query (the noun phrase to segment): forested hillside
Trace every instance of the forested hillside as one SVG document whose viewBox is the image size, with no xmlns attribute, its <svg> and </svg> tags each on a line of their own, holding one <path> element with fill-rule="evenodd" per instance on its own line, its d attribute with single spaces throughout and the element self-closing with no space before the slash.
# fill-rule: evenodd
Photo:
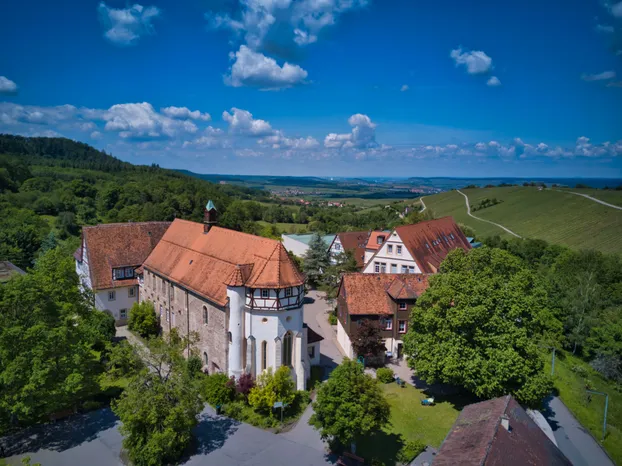
<svg viewBox="0 0 622 466">
<path fill-rule="evenodd" d="M 332 209 L 308 206 L 281 205 L 265 191 L 231 185 L 216 184 L 157 166 L 138 166 L 125 162 L 85 144 L 62 138 L 31 138 L 9 135 L 0 135 L 0 260 L 8 260 L 25 269 L 31 266 L 40 252 L 52 248 L 60 241 L 77 241 L 82 226 L 100 223 L 138 221 L 168 221 L 179 218 L 201 221 L 204 206 L 209 199 L 213 200 L 221 214 L 220 224 L 226 227 L 277 238 L 282 231 L 277 224 L 298 224 L 310 229 L 332 232 L 360 229 L 387 228 L 400 221 L 395 211 L 388 209 L 358 216 L 356 208 Z"/>
</svg>

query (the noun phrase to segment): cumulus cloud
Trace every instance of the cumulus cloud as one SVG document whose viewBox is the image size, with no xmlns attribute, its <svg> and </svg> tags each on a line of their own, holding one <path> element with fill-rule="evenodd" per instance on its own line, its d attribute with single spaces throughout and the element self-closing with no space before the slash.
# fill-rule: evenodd
<svg viewBox="0 0 622 466">
<path fill-rule="evenodd" d="M 131 103 L 114 105 L 107 110 L 102 117 L 106 121 L 105 130 L 118 132 L 122 138 L 134 138 L 147 139 L 170 138 L 174 137 L 180 133 L 195 133 L 198 129 L 196 125 L 191 121 L 187 120 L 178 120 L 157 112 L 150 103 L 145 102 L 141 103 Z"/>
<path fill-rule="evenodd" d="M 20 123 L 24 123 L 42 125 L 49 125 L 56 124 L 67 121 L 79 121 L 79 119 L 84 112 L 84 109 L 79 109 L 71 105 L 66 105 L 46 107 L 38 106 L 24 106 L 6 102 L 0 104 L 0 122 L 9 125 L 14 125 Z"/>
<path fill-rule="evenodd" d="M 403 92 L 407 91 L 409 90 L 409 86 L 405 84 L 401 86 L 400 91 Z"/>
<path fill-rule="evenodd" d="M 275 132 L 267 121 L 260 119 L 255 119 L 249 111 L 233 107 L 230 112 L 224 111 L 221 117 L 229 124 L 229 132 L 236 134 L 240 134 L 250 136 L 267 136 L 271 135 Z"/>
<path fill-rule="evenodd" d="M 320 144 L 315 138 L 311 137 L 290 138 L 285 136 L 283 132 L 278 130 L 271 135 L 258 140 L 258 143 L 263 146 L 270 147 L 273 149 L 282 149 L 305 150 L 316 149 Z"/>
<path fill-rule="evenodd" d="M 224 133 L 221 129 L 209 126 L 203 131 L 203 135 L 193 140 L 189 141 L 184 141 L 182 146 L 184 148 L 193 146 L 203 148 L 220 148 L 228 146 L 227 141 L 225 141 L 223 137 Z"/>
<path fill-rule="evenodd" d="M 13 95 L 17 94 L 18 88 L 15 82 L 9 79 L 4 76 L 0 76 L 0 95 Z"/>
<path fill-rule="evenodd" d="M 606 33 L 613 33 L 614 31 L 614 27 L 610 25 L 605 25 L 597 24 L 596 27 L 596 31 Z"/>
<path fill-rule="evenodd" d="M 165 115 L 171 118 L 178 119 L 190 119 L 197 120 L 210 121 L 211 117 L 209 113 L 201 113 L 199 110 L 191 111 L 186 107 L 179 107 L 172 106 L 168 107 L 162 108 L 159 110 Z"/>
<path fill-rule="evenodd" d="M 272 58 L 266 56 L 261 53 L 255 52 L 243 44 L 238 51 L 234 53 L 230 53 L 230 57 L 233 63 L 230 69 L 230 73 L 226 75 L 224 80 L 226 84 L 235 87 L 249 86 L 250 87 L 256 87 L 267 90 L 274 90 L 291 87 L 296 85 L 303 84 L 308 75 L 307 71 L 299 66 L 286 62 L 281 66 Z"/>
<path fill-rule="evenodd" d="M 104 37 L 114 44 L 123 46 L 136 44 L 140 37 L 154 32 L 154 28 L 152 24 L 153 20 L 158 17 L 161 13 L 160 9 L 154 6 L 145 7 L 139 4 L 135 4 L 125 9 L 117 9 L 108 7 L 103 1 L 98 5 L 98 12 L 100 20 L 105 27 Z"/>
<path fill-rule="evenodd" d="M 456 66 L 464 65 L 466 67 L 468 74 L 481 74 L 489 72 L 492 67 L 492 59 L 483 51 L 463 51 L 462 47 L 455 49 L 450 52 L 450 56 L 454 61 Z"/>
<path fill-rule="evenodd" d="M 492 76 L 488 79 L 487 84 L 489 86 L 494 87 L 499 86 L 501 85 L 501 81 L 495 76 Z"/>
<path fill-rule="evenodd" d="M 95 140 L 103 138 L 102 137 L 102 133 L 98 131 L 93 131 L 90 135 L 91 139 L 95 139 Z"/>
<path fill-rule="evenodd" d="M 324 147 L 334 149 L 345 149 L 354 148 L 358 149 L 373 148 L 377 147 L 378 145 L 375 139 L 375 130 L 376 126 L 367 115 L 361 114 L 354 114 L 348 119 L 348 123 L 352 126 L 352 132 L 344 134 L 331 133 L 326 136 L 324 140 Z"/>
<path fill-rule="evenodd" d="M 607 80 L 612 79 L 616 77 L 616 75 L 615 71 L 604 71 L 604 72 L 596 74 L 583 74 L 581 77 L 582 80 L 587 81 L 596 81 Z"/>
<path fill-rule="evenodd" d="M 614 17 L 621 18 L 622 18 L 622 1 L 611 6 L 610 9 L 611 13 Z"/>
</svg>

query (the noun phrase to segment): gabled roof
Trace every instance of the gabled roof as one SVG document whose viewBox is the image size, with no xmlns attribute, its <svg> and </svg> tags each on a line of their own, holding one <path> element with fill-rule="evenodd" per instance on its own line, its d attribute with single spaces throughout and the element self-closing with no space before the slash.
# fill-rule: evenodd
<svg viewBox="0 0 622 466">
<path fill-rule="evenodd" d="M 428 276 L 424 274 L 376 274 L 350 273 L 343 275 L 339 291 L 344 290 L 348 313 L 352 315 L 382 315 L 393 314 L 393 300 L 413 300 L 419 297 L 428 287 Z"/>
<path fill-rule="evenodd" d="M 467 251 L 471 249 L 471 246 L 463 233 L 455 222 L 452 217 L 445 217 L 437 219 L 431 220 L 409 225 L 399 226 L 395 230 L 415 261 L 423 273 L 436 273 L 441 263 L 450 251 L 457 248 L 461 248 Z"/>
<path fill-rule="evenodd" d="M 366 249 L 371 250 L 379 250 L 386 240 L 386 238 L 390 235 L 390 231 L 372 231 L 369 237 L 366 245 Z M 384 236 L 384 241 L 379 245 L 377 241 L 379 236 Z"/>
<path fill-rule="evenodd" d="M 324 338 L 316 332 L 310 327 L 305 323 L 304 322 L 303 327 L 307 329 L 307 343 L 309 344 L 319 342 L 323 340 Z"/>
<path fill-rule="evenodd" d="M 346 232 L 338 233 L 333 242 L 338 238 L 344 250 L 352 252 L 356 260 L 358 266 L 361 267 L 364 265 L 364 258 L 366 245 L 370 235 L 370 231 L 359 231 L 357 232 Z"/>
<path fill-rule="evenodd" d="M 468 405 L 464 408 L 440 448 L 433 462 L 434 466 L 451 466 L 459 464 L 465 466 L 514 466 L 531 465 L 568 466 L 572 464 L 527 414 L 511 395 Z M 509 431 L 500 424 L 502 417 L 507 417 L 509 424 Z"/>
<path fill-rule="evenodd" d="M 246 286 L 252 288 L 283 288 L 302 285 L 305 281 L 304 277 L 298 270 L 279 241 L 230 230 L 215 226 L 205 233 L 203 224 L 177 219 L 172 224 L 158 245 L 144 262 L 144 267 L 165 277 L 221 305 L 226 305 L 226 286 Z"/>
<path fill-rule="evenodd" d="M 167 222 L 131 222 L 125 223 L 102 224 L 94 226 L 83 226 L 82 235 L 88 257 L 91 285 L 94 291 L 137 284 L 136 278 L 119 280 L 113 280 L 113 269 L 123 267 L 139 267 L 158 243 L 171 223 Z M 84 252 L 81 245 L 74 253 L 74 257 L 79 261 L 84 261 Z"/>
<path fill-rule="evenodd" d="M 26 273 L 20 268 L 8 261 L 0 261 L 0 283 L 4 282 L 9 280 L 12 276 L 22 274 L 22 275 Z"/>
</svg>

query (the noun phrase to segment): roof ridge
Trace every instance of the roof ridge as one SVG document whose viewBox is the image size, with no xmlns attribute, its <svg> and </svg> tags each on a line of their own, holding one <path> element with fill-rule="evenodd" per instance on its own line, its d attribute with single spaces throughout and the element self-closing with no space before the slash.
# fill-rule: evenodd
<svg viewBox="0 0 622 466">
<path fill-rule="evenodd" d="M 104 223 L 96 225 L 84 225 L 81 229 L 96 229 L 105 227 L 132 226 L 142 225 L 163 224 L 171 224 L 171 221 L 146 221 L 144 222 L 122 222 Z"/>
<path fill-rule="evenodd" d="M 493 430 L 493 434 L 488 444 L 484 455 L 480 464 L 483 466 L 485 463 L 495 439 L 501 423 L 501 418 L 499 417 L 496 422 L 495 426 Z M 502 414 L 504 416 L 512 396 L 509 394 L 505 396 L 505 403 L 503 407 Z"/>
</svg>

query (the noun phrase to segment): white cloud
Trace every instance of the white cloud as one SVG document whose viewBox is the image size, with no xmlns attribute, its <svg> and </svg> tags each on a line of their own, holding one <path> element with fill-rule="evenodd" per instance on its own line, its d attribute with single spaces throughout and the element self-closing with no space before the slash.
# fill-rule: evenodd
<svg viewBox="0 0 622 466">
<path fill-rule="evenodd" d="M 613 33 L 614 31 L 614 27 L 610 25 L 605 25 L 597 24 L 596 29 L 596 31 L 606 33 Z"/>
<path fill-rule="evenodd" d="M 231 113 L 224 111 L 222 117 L 229 125 L 229 131 L 234 134 L 239 134 L 258 137 L 271 135 L 275 132 L 267 121 L 259 119 L 254 119 L 252 114 L 246 110 L 235 108 L 231 108 Z"/>
<path fill-rule="evenodd" d="M 209 126 L 203 131 L 203 135 L 193 140 L 189 141 L 184 141 L 182 145 L 184 148 L 193 146 L 197 147 L 208 148 L 221 148 L 229 146 L 227 142 L 224 138 L 224 132 L 220 129 Z"/>
<path fill-rule="evenodd" d="M 489 86 L 495 87 L 501 85 L 501 81 L 495 76 L 492 76 L 488 79 L 487 84 Z"/>
<path fill-rule="evenodd" d="M 87 132 L 96 128 L 95 124 L 91 122 L 81 122 L 76 125 L 77 128 L 81 131 Z"/>
<path fill-rule="evenodd" d="M 169 107 L 161 108 L 160 111 L 165 115 L 171 118 L 178 119 L 189 119 L 206 121 L 210 121 L 211 117 L 209 113 L 202 113 L 198 110 L 194 111 L 190 111 L 187 107 L 179 107 L 171 106 Z"/>
<path fill-rule="evenodd" d="M 342 149 L 356 148 L 357 149 L 374 148 L 378 146 L 375 137 L 375 130 L 376 126 L 367 115 L 359 114 L 354 114 L 348 119 L 348 123 L 353 127 L 351 133 L 343 134 L 331 133 L 326 136 L 324 140 L 324 146 L 327 148 Z"/>
<path fill-rule="evenodd" d="M 292 87 L 292 86 L 304 83 L 308 75 L 307 71 L 297 65 L 293 65 L 287 62 L 281 66 L 273 59 L 266 56 L 261 53 L 255 52 L 243 44 L 238 51 L 229 55 L 234 62 L 230 69 L 230 74 L 225 77 L 225 83 L 230 86 L 237 87 L 247 86 L 256 87 L 267 90 L 273 90 Z"/>
<path fill-rule="evenodd" d="M 198 129 L 196 125 L 191 121 L 174 119 L 155 111 L 153 107 L 149 102 L 138 103 L 118 104 L 111 107 L 104 113 L 103 118 L 106 122 L 105 129 L 108 131 L 117 131 L 122 138 L 144 138 L 148 139 L 167 138 L 174 137 L 180 133 L 195 133 Z"/>
<path fill-rule="evenodd" d="M 90 135 L 91 138 L 94 139 L 101 139 L 102 137 L 102 133 L 98 131 L 93 131 Z"/>
<path fill-rule="evenodd" d="M 604 71 L 604 72 L 596 74 L 584 74 L 580 77 L 585 81 L 594 81 L 607 80 L 612 79 L 616 77 L 616 75 L 615 71 Z"/>
<path fill-rule="evenodd" d="M 400 91 L 403 92 L 407 91 L 409 90 L 409 86 L 405 84 L 401 86 Z"/>
<path fill-rule="evenodd" d="M 620 2 L 615 4 L 611 6 L 611 13 L 614 17 L 621 18 L 622 18 L 622 1 Z"/>
<path fill-rule="evenodd" d="M 268 146 L 274 149 L 310 150 L 319 147 L 320 143 L 315 138 L 311 137 L 290 138 L 285 136 L 282 131 L 278 130 L 271 135 L 258 140 L 258 143 L 263 146 Z"/>
<path fill-rule="evenodd" d="M 607 87 L 622 87 L 622 81 L 610 81 L 607 85 Z"/>
<path fill-rule="evenodd" d="M 455 62 L 456 66 L 463 65 L 465 66 L 469 74 L 478 74 L 487 73 L 492 67 L 492 59 L 484 51 L 467 51 L 463 53 L 461 46 L 460 48 L 455 49 L 450 52 L 450 56 Z"/>
<path fill-rule="evenodd" d="M 9 79 L 4 76 L 0 76 L 0 95 L 4 94 L 5 95 L 12 95 L 17 94 L 18 87 L 17 87 L 16 83 Z"/>
<path fill-rule="evenodd" d="M 0 122 L 8 125 L 12 125 L 20 123 L 27 123 L 41 125 L 47 125 L 56 124 L 65 121 L 77 120 L 83 110 L 70 105 L 65 105 L 48 107 L 34 106 L 23 106 L 11 103 L 5 102 L 0 104 Z"/>
<path fill-rule="evenodd" d="M 103 1 L 98 6 L 99 17 L 105 29 L 104 36 L 111 42 L 117 45 L 134 45 L 142 35 L 154 33 L 154 28 L 151 22 L 161 14 L 161 10 L 154 6 L 145 7 L 139 4 L 135 4 L 125 9 L 117 9 L 108 7 Z"/>
</svg>

